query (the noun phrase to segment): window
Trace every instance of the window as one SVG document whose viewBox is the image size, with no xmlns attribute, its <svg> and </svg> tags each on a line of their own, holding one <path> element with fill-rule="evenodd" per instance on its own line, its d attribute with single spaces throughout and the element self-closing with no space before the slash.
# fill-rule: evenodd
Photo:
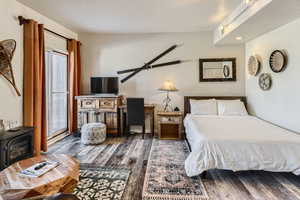
<svg viewBox="0 0 300 200">
<path fill-rule="evenodd" d="M 68 130 L 68 73 L 67 69 L 68 55 L 56 52 L 50 51 L 46 51 L 46 89 L 47 119 L 47 132 L 48 140 Z"/>
</svg>

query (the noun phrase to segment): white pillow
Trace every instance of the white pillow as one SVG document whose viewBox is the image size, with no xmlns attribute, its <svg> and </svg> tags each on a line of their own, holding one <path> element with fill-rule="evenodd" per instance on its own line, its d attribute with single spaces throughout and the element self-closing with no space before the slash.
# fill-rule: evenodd
<svg viewBox="0 0 300 200">
<path fill-rule="evenodd" d="M 239 100 L 218 100 L 218 114 L 224 116 L 228 115 L 229 116 L 247 116 L 248 114 L 248 113 L 243 102 Z"/>
<path fill-rule="evenodd" d="M 198 115 L 218 115 L 217 108 L 217 101 L 215 99 L 203 100 L 196 100 L 190 99 L 191 114 Z"/>
</svg>

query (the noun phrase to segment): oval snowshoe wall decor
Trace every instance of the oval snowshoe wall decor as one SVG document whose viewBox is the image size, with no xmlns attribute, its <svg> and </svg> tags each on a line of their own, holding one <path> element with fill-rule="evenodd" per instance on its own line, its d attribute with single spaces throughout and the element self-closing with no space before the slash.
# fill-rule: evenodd
<svg viewBox="0 0 300 200">
<path fill-rule="evenodd" d="M 16 86 L 11 62 L 14 55 L 14 53 L 16 46 L 16 41 L 12 39 L 8 39 L 10 40 L 5 40 L 0 42 L 0 74 L 4 76 L 4 77 L 14 88 L 18 96 L 22 96 L 21 95 L 19 91 Z"/>
</svg>

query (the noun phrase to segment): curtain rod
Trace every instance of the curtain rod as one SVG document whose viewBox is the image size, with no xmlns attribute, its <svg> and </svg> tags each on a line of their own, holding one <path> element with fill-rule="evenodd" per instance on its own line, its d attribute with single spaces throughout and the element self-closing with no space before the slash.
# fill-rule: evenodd
<svg viewBox="0 0 300 200">
<path fill-rule="evenodd" d="M 51 33 L 55 35 L 65 39 L 67 40 L 71 40 L 73 39 L 64 36 L 49 29 L 45 28 L 43 29 L 46 30 L 46 31 Z M 18 16 L 19 23 L 22 27 L 22 25 L 29 22 L 29 19 L 27 19 L 22 16 Z M 80 44 L 81 46 L 81 42 L 79 42 Z"/>
</svg>

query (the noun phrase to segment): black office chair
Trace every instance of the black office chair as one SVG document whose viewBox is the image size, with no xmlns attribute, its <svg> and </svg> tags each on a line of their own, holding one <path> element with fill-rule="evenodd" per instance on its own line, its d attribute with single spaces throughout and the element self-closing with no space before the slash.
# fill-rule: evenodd
<svg viewBox="0 0 300 200">
<path fill-rule="evenodd" d="M 145 128 L 145 122 L 144 103 L 144 98 L 127 98 L 127 122 L 126 126 L 127 132 L 128 134 L 130 131 L 130 126 L 134 125 L 135 126 L 142 126 L 143 129 L 142 136 L 144 140 Z"/>
</svg>

